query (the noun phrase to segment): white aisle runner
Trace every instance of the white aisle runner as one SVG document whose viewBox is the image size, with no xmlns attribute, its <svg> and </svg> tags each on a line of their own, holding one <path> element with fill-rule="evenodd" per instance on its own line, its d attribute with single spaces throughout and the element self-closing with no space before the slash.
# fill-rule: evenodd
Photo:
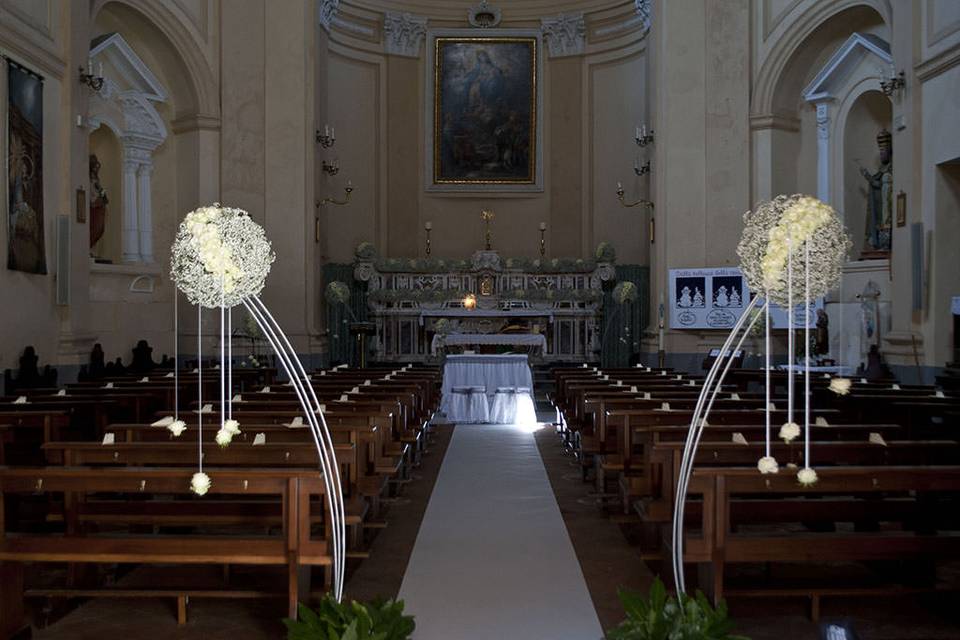
<svg viewBox="0 0 960 640">
<path fill-rule="evenodd" d="M 398 595 L 406 601 L 406 611 L 416 617 L 415 640 L 597 640 L 604 636 L 532 434 L 512 425 L 457 425 L 443 462 Z"/>
</svg>

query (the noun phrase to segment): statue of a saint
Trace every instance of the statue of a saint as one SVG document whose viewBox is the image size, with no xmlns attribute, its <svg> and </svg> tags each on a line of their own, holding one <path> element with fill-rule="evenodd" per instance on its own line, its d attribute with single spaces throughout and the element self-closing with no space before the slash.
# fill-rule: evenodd
<svg viewBox="0 0 960 640">
<path fill-rule="evenodd" d="M 107 194 L 100 181 L 99 174 L 101 164 L 95 154 L 90 154 L 89 159 L 90 203 L 89 207 L 90 213 L 90 246 L 91 250 L 102 237 L 105 231 L 108 199 Z"/>
<path fill-rule="evenodd" d="M 861 166 L 860 171 L 868 184 L 867 205 L 867 214 L 865 234 L 865 253 L 878 252 L 888 252 L 891 245 L 892 199 L 893 188 L 892 165 L 892 134 L 884 128 L 876 137 L 880 153 L 878 168 L 874 173 Z"/>
<path fill-rule="evenodd" d="M 815 336 L 813 354 L 822 356 L 829 353 L 829 317 L 823 308 L 817 310 L 816 315 Z"/>
</svg>

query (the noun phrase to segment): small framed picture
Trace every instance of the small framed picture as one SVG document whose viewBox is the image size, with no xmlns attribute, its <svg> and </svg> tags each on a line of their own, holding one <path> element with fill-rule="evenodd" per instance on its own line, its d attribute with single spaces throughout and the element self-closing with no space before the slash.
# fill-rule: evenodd
<svg viewBox="0 0 960 640">
<path fill-rule="evenodd" d="M 87 201 L 85 189 L 81 187 L 76 190 L 76 201 L 75 205 L 76 209 L 76 222 L 81 223 L 85 223 L 87 219 L 87 213 L 86 209 L 87 205 Z"/>
<path fill-rule="evenodd" d="M 906 223 L 906 194 L 902 190 L 897 193 L 896 200 L 896 227 L 904 227 Z"/>
</svg>

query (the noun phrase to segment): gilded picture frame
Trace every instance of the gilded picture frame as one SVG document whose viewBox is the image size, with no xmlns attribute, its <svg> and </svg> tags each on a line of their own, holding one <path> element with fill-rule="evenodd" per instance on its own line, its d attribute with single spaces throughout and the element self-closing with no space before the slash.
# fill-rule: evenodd
<svg viewBox="0 0 960 640">
<path fill-rule="evenodd" d="M 483 30 L 447 29 L 428 32 L 427 95 L 425 173 L 427 190 L 453 192 L 476 191 L 493 192 L 542 191 L 542 97 L 541 93 L 542 39 L 538 31 L 518 29 L 487 29 Z"/>
</svg>

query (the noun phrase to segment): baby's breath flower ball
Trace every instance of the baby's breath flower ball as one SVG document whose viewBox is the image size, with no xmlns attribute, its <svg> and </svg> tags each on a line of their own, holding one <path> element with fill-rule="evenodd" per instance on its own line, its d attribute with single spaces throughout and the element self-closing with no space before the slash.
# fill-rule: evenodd
<svg viewBox="0 0 960 640">
<path fill-rule="evenodd" d="M 810 299 L 821 297 L 839 284 L 842 268 L 852 244 L 836 212 L 828 205 L 812 197 L 801 195 L 785 196 L 781 195 L 771 201 L 762 202 L 751 212 L 744 214 L 745 227 L 737 251 L 741 261 L 741 268 L 751 289 L 759 295 L 767 291 L 772 302 L 783 305 L 788 303 L 788 265 L 792 263 L 794 305 L 804 298 L 805 260 L 805 242 L 809 245 L 810 288 L 806 293 Z"/>
<path fill-rule="evenodd" d="M 216 203 L 188 213 L 178 230 L 172 249 L 171 276 L 176 285 L 188 298 L 191 303 L 209 308 L 237 306 L 244 298 L 256 295 L 262 290 L 275 257 L 262 227 L 252 220 L 245 210 L 223 207 Z"/>
</svg>

